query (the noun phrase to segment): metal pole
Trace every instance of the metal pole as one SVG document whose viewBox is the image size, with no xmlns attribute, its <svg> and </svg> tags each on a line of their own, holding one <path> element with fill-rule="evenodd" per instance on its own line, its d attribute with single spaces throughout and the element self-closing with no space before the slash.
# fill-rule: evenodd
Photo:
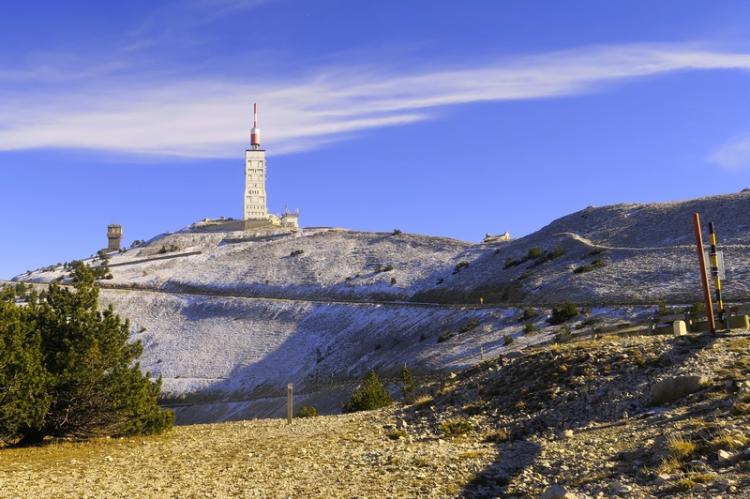
<svg viewBox="0 0 750 499">
<path fill-rule="evenodd" d="M 713 222 L 709 222 L 710 250 L 709 256 L 711 267 L 711 273 L 715 280 L 715 295 L 717 304 L 718 316 L 724 328 L 726 327 L 725 320 L 725 309 L 722 296 L 721 277 L 720 278 L 717 250 L 717 238 Z"/>
<path fill-rule="evenodd" d="M 703 247 L 703 238 L 699 213 L 693 213 L 693 222 L 700 268 L 700 275 L 704 293 L 704 297 L 709 326 L 711 332 L 714 333 L 716 329 L 715 321 L 713 311 L 713 307 L 706 268 L 706 264 L 705 255 Z"/>
<path fill-rule="evenodd" d="M 288 391 L 288 395 L 287 416 L 287 423 L 290 424 L 292 423 L 293 413 L 293 384 L 289 383 L 287 387 Z"/>
</svg>

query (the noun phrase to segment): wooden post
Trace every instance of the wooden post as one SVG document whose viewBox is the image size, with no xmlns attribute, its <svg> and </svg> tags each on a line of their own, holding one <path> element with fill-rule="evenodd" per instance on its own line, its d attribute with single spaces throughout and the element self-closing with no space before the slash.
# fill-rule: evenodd
<svg viewBox="0 0 750 499">
<path fill-rule="evenodd" d="M 480 346 L 480 361 L 483 362 L 484 360 L 484 350 L 483 346 Z"/>
<path fill-rule="evenodd" d="M 699 213 L 693 213 L 693 220 L 700 270 L 700 275 L 704 293 L 704 297 L 709 326 L 711 332 L 716 333 L 716 328 L 711 295 L 707 273 L 706 262 L 703 243 L 702 231 Z"/>
<path fill-rule="evenodd" d="M 290 424 L 292 423 L 293 413 L 293 384 L 289 383 L 287 386 L 288 395 L 287 414 L 287 423 Z"/>
</svg>

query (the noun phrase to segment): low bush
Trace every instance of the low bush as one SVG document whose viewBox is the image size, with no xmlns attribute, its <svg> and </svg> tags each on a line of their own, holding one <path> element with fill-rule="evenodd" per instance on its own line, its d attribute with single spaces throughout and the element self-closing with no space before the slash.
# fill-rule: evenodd
<svg viewBox="0 0 750 499">
<path fill-rule="evenodd" d="M 469 263 L 466 261 L 460 261 L 454 268 L 453 274 L 454 273 L 455 274 L 461 271 L 461 270 L 469 267 Z"/>
<path fill-rule="evenodd" d="M 438 344 L 446 341 L 453 337 L 457 333 L 450 331 L 445 331 L 438 336 L 437 340 Z"/>
<path fill-rule="evenodd" d="M 371 370 L 360 385 L 356 388 L 352 394 L 351 400 L 343 405 L 342 412 L 347 413 L 377 409 L 391 405 L 392 399 L 380 381 L 376 372 Z"/>
<path fill-rule="evenodd" d="M 397 440 L 402 439 L 407 437 L 407 435 L 406 431 L 402 430 L 395 430 L 386 434 L 387 437 L 391 440 Z"/>
<path fill-rule="evenodd" d="M 487 443 L 502 443 L 507 441 L 511 438 L 509 432 L 505 429 L 501 428 L 488 434 L 484 437 L 483 441 Z"/>
<path fill-rule="evenodd" d="M 296 249 L 291 252 L 290 255 L 292 257 L 303 255 L 305 253 L 303 249 Z"/>
<path fill-rule="evenodd" d="M 162 246 L 158 252 L 160 254 L 165 254 L 170 252 L 174 252 L 179 250 L 179 247 L 174 244 L 169 244 L 171 245 L 162 245 Z"/>
<path fill-rule="evenodd" d="M 528 259 L 526 260 L 539 258 L 543 255 L 543 251 L 541 248 L 537 247 L 533 247 L 529 249 L 526 259 Z"/>
<path fill-rule="evenodd" d="M 553 307 L 552 311 L 551 316 L 548 320 L 549 324 L 554 325 L 562 324 L 577 316 L 579 313 L 578 309 L 576 305 L 570 302 L 566 302 L 558 307 Z"/>
<path fill-rule="evenodd" d="M 394 229 L 392 233 L 392 235 L 398 235 L 402 234 L 402 231 L 399 229 Z"/>
<path fill-rule="evenodd" d="M 603 267 L 605 265 L 602 259 L 594 259 L 590 264 L 586 264 L 582 266 L 574 268 L 573 272 L 578 274 L 583 273 L 590 272 Z"/>
<path fill-rule="evenodd" d="M 474 425 L 470 421 L 464 420 L 452 420 L 441 423 L 439 427 L 441 432 L 446 436 L 450 437 L 462 435 L 469 433 L 475 429 Z"/>
<path fill-rule="evenodd" d="M 472 318 L 468 320 L 466 324 L 459 329 L 459 333 L 465 333 L 474 329 L 479 325 L 479 321 L 476 318 Z"/>
<path fill-rule="evenodd" d="M 522 322 L 534 319 L 539 316 L 538 315 L 538 311 L 535 309 L 531 307 L 526 307 L 528 308 L 525 308 L 520 318 L 519 317 L 519 322 Z"/>
<path fill-rule="evenodd" d="M 315 407 L 311 406 L 302 406 L 298 409 L 297 413 L 297 417 L 301 418 L 314 417 L 318 415 L 318 413 Z"/>
</svg>

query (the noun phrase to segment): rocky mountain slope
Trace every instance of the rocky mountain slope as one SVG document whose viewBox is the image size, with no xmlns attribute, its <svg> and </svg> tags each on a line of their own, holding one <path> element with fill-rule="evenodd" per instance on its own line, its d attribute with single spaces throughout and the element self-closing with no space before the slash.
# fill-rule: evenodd
<svg viewBox="0 0 750 499">
<path fill-rule="evenodd" d="M 570 299 L 587 309 L 564 327 L 582 333 L 611 324 L 648 321 L 658 301 L 684 305 L 701 299 L 690 215 L 695 211 L 716 224 L 728 267 L 727 300 L 741 302 L 750 299 L 750 239 L 749 235 L 750 191 L 683 202 L 588 208 L 555 221 L 533 234 L 512 241 L 480 244 L 414 234 L 353 232 L 341 229 L 317 228 L 298 232 L 206 232 L 191 228 L 160 236 L 109 259 L 112 279 L 102 280 L 102 300 L 133 321 L 133 336 L 144 341 L 143 368 L 164 378 L 165 395 L 177 409 L 180 421 L 213 421 L 283 413 L 285 385 L 294 382 L 301 397 L 324 411 L 335 412 L 354 384 L 368 369 L 375 368 L 390 377 L 405 363 L 421 374 L 464 369 L 481 360 L 483 350 L 486 359 L 552 339 L 563 326 L 548 324 L 552 306 Z M 67 278 L 69 272 L 61 265 L 19 276 L 17 280 L 44 283 Z M 520 323 L 523 307 L 534 306 L 538 316 Z"/>
<path fill-rule="evenodd" d="M 128 497 L 136 496 L 349 497 L 353 494 L 370 497 L 569 497 L 746 497 L 750 484 L 750 339 L 746 334 L 676 337 L 642 334 L 563 342 L 529 347 L 524 355 L 486 361 L 462 373 L 437 376 L 420 384 L 414 402 L 376 411 L 294 420 L 290 426 L 280 419 L 178 427 L 165 436 L 99 440 L 88 443 L 59 443 L 42 447 L 6 449 L 0 454 L 0 496 L 57 496 Z M 688 387 L 679 398 L 654 398 L 655 388 L 665 383 Z"/>
</svg>

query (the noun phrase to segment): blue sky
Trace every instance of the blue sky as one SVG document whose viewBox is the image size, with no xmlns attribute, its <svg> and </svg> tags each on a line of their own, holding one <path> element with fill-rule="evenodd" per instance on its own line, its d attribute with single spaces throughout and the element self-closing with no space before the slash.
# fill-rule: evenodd
<svg viewBox="0 0 750 499">
<path fill-rule="evenodd" d="M 181 228 L 200 218 L 242 215 L 243 150 L 248 146 L 252 102 L 259 102 L 263 144 L 269 154 L 269 209 L 300 208 L 302 225 L 332 225 L 364 230 L 400 230 L 479 241 L 486 232 L 524 235 L 567 213 L 592 205 L 673 200 L 742 190 L 750 184 L 750 5 L 746 2 L 648 1 L 495 1 L 209 0 L 104 2 L 31 0 L 4 3 L 0 24 L 0 211 L 0 276 L 5 278 L 43 265 L 87 256 L 106 244 L 106 224 L 122 223 L 126 242 Z"/>
</svg>

